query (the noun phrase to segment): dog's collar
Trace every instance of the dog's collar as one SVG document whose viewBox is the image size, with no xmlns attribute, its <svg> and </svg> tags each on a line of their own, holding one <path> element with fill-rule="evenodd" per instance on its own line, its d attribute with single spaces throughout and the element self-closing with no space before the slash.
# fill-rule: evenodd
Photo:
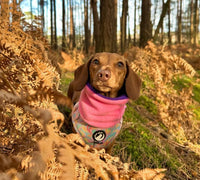
<svg viewBox="0 0 200 180">
<path fill-rule="evenodd" d="M 116 98 L 110 98 L 97 93 L 94 89 L 90 84 L 87 84 L 81 92 L 80 98 L 79 101 L 79 110 L 80 114 L 84 121 L 90 125 L 91 126 L 103 128 L 107 128 L 115 126 L 115 124 L 119 123 L 122 118 L 123 115 L 126 107 L 126 103 L 128 102 L 128 97 L 124 95 Z"/>
<path fill-rule="evenodd" d="M 92 92 L 105 99 L 113 100 L 114 101 L 119 100 L 128 99 L 128 98 L 125 94 L 118 97 L 112 98 L 113 97 L 108 97 L 101 94 L 95 89 L 94 90 L 93 86 L 90 86 L 92 85 L 88 82 L 86 85 Z"/>
</svg>

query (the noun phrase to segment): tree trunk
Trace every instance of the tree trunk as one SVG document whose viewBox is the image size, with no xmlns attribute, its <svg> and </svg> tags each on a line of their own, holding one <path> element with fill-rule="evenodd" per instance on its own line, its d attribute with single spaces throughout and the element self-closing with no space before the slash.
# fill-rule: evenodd
<svg viewBox="0 0 200 180">
<path fill-rule="evenodd" d="M 190 44 L 194 44 L 194 12 L 193 14 L 194 10 L 194 7 L 193 0 L 191 0 L 190 5 Z"/>
<path fill-rule="evenodd" d="M 53 31 L 54 33 L 53 28 L 53 0 L 50 0 L 50 14 L 51 28 L 51 47 L 53 47 L 54 41 L 54 35 Z"/>
<path fill-rule="evenodd" d="M 88 54 L 89 42 L 89 36 L 88 21 L 88 0 L 84 0 L 84 15 L 85 19 L 84 22 L 85 36 L 85 50 L 86 54 Z"/>
<path fill-rule="evenodd" d="M 70 36 L 69 37 L 70 41 L 70 45 L 69 45 L 71 50 L 74 49 L 75 45 L 75 30 L 74 25 L 73 12 L 72 1 L 70 0 L 69 4 L 70 2 Z"/>
<path fill-rule="evenodd" d="M 163 4 L 162 12 L 160 18 L 159 22 L 155 31 L 154 38 L 152 39 L 156 40 L 158 36 L 160 28 L 163 26 L 163 21 L 168 9 L 169 9 L 170 4 L 170 0 L 167 0 L 167 2 Z"/>
<path fill-rule="evenodd" d="M 40 0 L 41 16 L 42 20 L 41 18 L 42 23 L 41 21 L 42 25 L 41 29 L 42 27 L 42 34 L 44 31 L 45 22 L 43 21 L 45 21 L 44 16 L 44 0 Z"/>
<path fill-rule="evenodd" d="M 161 31 L 161 40 L 160 41 L 163 46 L 164 40 L 164 29 L 162 24 Z"/>
<path fill-rule="evenodd" d="M 100 40 L 99 38 L 100 34 L 100 30 L 99 19 L 97 9 L 97 0 L 91 0 L 91 6 L 93 11 L 93 15 L 94 29 L 94 34 L 95 50 L 96 52 L 100 52 Z"/>
<path fill-rule="evenodd" d="M 164 29 L 163 24 L 162 22 L 161 31 L 161 43 L 163 46 L 164 40 Z M 164 5 L 164 0 L 162 0 L 162 8 Z M 164 22 L 164 17 L 163 20 Z"/>
<path fill-rule="evenodd" d="M 171 19 L 170 15 L 171 11 L 170 7 L 170 3 L 169 2 L 168 13 L 168 41 L 169 39 L 168 44 L 171 45 Z"/>
<path fill-rule="evenodd" d="M 113 39 L 112 48 L 112 52 L 117 52 L 117 2 L 119 1 L 115 0 L 114 1 L 113 5 L 114 3 L 114 14 L 113 29 Z"/>
<path fill-rule="evenodd" d="M 180 1 L 177 3 L 179 3 L 179 7 L 177 13 L 178 11 L 178 35 L 177 33 L 178 39 L 178 43 L 181 43 L 182 39 L 182 0 L 178 0 Z"/>
<path fill-rule="evenodd" d="M 56 14 L 56 0 L 54 0 L 54 49 L 57 49 L 57 27 Z"/>
<path fill-rule="evenodd" d="M 193 32 L 194 36 L 194 45 L 196 46 L 198 42 L 198 33 L 199 19 L 199 13 L 198 4 L 198 0 L 195 0 L 194 9 L 194 34 Z"/>
<path fill-rule="evenodd" d="M 117 45 L 117 34 L 116 36 L 117 30 L 117 0 L 101 0 L 100 3 L 100 20 L 101 38 L 101 51 L 112 52 L 116 52 L 117 48 L 116 43 Z"/>
<path fill-rule="evenodd" d="M 149 0 L 142 0 L 142 14 L 140 28 L 140 47 L 145 47 L 149 39 L 150 40 L 152 36 L 152 27 L 150 18 L 151 16 L 150 17 L 151 1 Z"/>
<path fill-rule="evenodd" d="M 134 5 L 134 46 L 136 46 L 136 9 L 137 11 L 136 4 L 136 0 L 135 0 Z"/>
<path fill-rule="evenodd" d="M 131 39 L 130 26 L 130 16 L 128 14 L 128 40 L 126 44 L 128 44 L 124 47 L 127 48 L 129 48 L 129 46 L 131 43 Z"/>
<path fill-rule="evenodd" d="M 66 35 L 66 43 L 68 47 L 69 41 L 69 33 L 68 35 L 69 31 L 69 17 L 68 19 L 69 15 L 69 8 L 68 10 L 69 4 L 69 0 L 66 0 L 66 7 L 67 11 L 66 9 L 67 13 L 66 24 L 67 24 Z"/>
<path fill-rule="evenodd" d="M 123 54 L 127 45 L 126 42 L 127 44 L 126 39 L 126 27 L 127 23 L 128 7 L 128 0 L 123 0 L 122 14 L 121 19 L 121 53 Z"/>
<path fill-rule="evenodd" d="M 151 9 L 154 9 L 153 14 L 154 12 L 152 23 L 152 27 L 156 26 L 155 25 L 155 22 L 157 18 L 157 12 L 159 4 L 159 1 L 157 0 L 155 1 L 154 2 L 154 7 Z"/>
<path fill-rule="evenodd" d="M 66 46 L 66 37 L 65 33 L 66 35 L 65 28 L 65 0 L 62 0 L 62 9 L 63 7 L 62 12 L 62 50 L 65 50 Z"/>
<path fill-rule="evenodd" d="M 93 42 L 92 39 L 91 35 L 92 23 L 92 10 L 91 5 L 89 2 L 88 7 L 89 11 L 90 9 L 89 13 L 90 11 L 89 18 L 89 33 L 88 31 L 89 35 L 89 48 L 91 46 L 91 42 Z M 90 0 L 88 1 L 90 2 Z"/>
<path fill-rule="evenodd" d="M 84 31 L 85 29 L 81 27 L 80 30 L 81 37 L 80 38 L 81 46 L 84 46 Z M 82 16 L 82 12 L 84 12 L 84 8 L 86 7 L 82 6 L 81 7 L 81 22 L 84 22 L 84 18 L 86 17 Z"/>
</svg>

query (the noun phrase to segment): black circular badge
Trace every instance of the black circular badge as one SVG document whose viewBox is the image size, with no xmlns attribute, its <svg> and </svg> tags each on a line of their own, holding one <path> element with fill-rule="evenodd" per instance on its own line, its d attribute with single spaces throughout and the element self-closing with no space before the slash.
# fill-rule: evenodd
<svg viewBox="0 0 200 180">
<path fill-rule="evenodd" d="M 97 143 L 101 144 L 104 139 L 106 138 L 106 134 L 105 131 L 101 130 L 97 130 L 99 131 L 95 131 L 92 136 L 95 142 L 96 143 Z"/>
</svg>

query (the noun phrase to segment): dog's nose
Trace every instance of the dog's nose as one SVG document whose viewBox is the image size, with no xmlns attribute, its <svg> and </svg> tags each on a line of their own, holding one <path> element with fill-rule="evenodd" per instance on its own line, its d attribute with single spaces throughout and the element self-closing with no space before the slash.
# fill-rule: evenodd
<svg viewBox="0 0 200 180">
<path fill-rule="evenodd" d="M 106 80 L 110 79 L 111 75 L 111 72 L 108 70 L 107 69 L 99 71 L 97 75 L 100 81 L 108 81 Z"/>
</svg>

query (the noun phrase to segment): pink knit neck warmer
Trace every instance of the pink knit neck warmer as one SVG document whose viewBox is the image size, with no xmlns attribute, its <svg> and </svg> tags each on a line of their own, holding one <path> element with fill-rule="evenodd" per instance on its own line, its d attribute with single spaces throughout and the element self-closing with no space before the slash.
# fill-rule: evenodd
<svg viewBox="0 0 200 180">
<path fill-rule="evenodd" d="M 120 122 L 124 113 L 126 106 L 127 101 L 128 103 L 128 97 L 124 95 L 116 98 L 112 98 L 106 97 L 100 94 L 96 93 L 94 89 L 92 88 L 90 84 L 87 84 L 82 91 L 80 96 L 79 103 L 79 111 L 81 116 L 85 122 L 92 126 L 102 128 L 107 128 L 112 127 L 116 124 Z"/>
</svg>

